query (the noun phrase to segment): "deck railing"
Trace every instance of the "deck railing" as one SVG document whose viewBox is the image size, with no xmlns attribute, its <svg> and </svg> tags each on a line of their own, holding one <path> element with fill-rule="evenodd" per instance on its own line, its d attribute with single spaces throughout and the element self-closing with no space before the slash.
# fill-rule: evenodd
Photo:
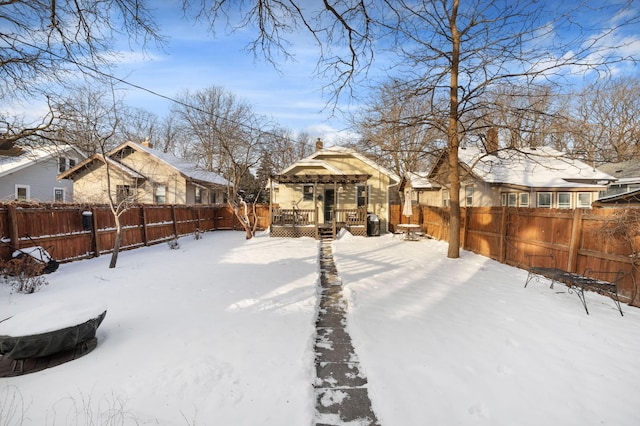
<svg viewBox="0 0 640 426">
<path fill-rule="evenodd" d="M 367 214 L 365 206 L 352 209 L 337 209 L 334 211 L 334 215 L 337 224 L 342 225 L 353 226 L 366 225 Z"/>
<path fill-rule="evenodd" d="M 315 210 L 311 209 L 289 209 L 273 208 L 272 213 L 271 224 L 278 226 L 299 226 L 316 225 Z"/>
</svg>

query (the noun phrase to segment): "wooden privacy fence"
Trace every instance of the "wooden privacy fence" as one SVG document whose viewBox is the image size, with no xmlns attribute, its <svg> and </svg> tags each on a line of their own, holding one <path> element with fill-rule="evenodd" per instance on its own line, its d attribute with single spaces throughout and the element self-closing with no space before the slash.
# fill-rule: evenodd
<svg viewBox="0 0 640 426">
<path fill-rule="evenodd" d="M 36 245 L 45 248 L 56 260 L 63 262 L 96 256 L 113 251 L 116 234 L 114 217 L 108 206 L 48 205 L 28 205 L 6 204 L 0 206 L 0 231 L 3 244 L 0 244 L 0 258 L 9 259 L 14 250 Z M 121 223 L 123 227 L 121 249 L 128 249 L 155 244 L 185 235 L 214 230 L 242 229 L 232 210 L 227 205 L 141 205 L 130 208 L 121 215 Z"/>
<path fill-rule="evenodd" d="M 587 268 L 597 271 L 624 271 L 625 275 L 620 284 L 619 291 L 626 301 L 636 306 L 640 306 L 637 284 L 640 279 L 640 208 L 586 209 L 555 209 L 491 207 L 472 207 L 461 209 L 461 248 L 492 258 L 500 262 L 523 268 L 527 267 L 525 253 L 544 254 L 554 254 L 559 267 L 569 272 L 583 273 Z M 399 223 L 412 223 L 421 225 L 422 232 L 436 239 L 449 241 L 449 208 L 414 206 L 412 217 L 401 216 L 401 206 L 392 204 L 390 222 L 392 227 Z"/>
</svg>

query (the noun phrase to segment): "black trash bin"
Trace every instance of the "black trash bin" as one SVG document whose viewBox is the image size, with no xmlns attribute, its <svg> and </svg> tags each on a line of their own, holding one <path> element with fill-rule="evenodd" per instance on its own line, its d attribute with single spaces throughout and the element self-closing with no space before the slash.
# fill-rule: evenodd
<svg viewBox="0 0 640 426">
<path fill-rule="evenodd" d="M 369 214 L 367 217 L 367 236 L 380 236 L 380 222 L 378 217 L 374 214 Z"/>
<path fill-rule="evenodd" d="M 93 221 L 93 213 L 90 211 L 83 211 L 82 214 L 82 222 L 83 230 L 88 231 L 92 230 Z"/>
</svg>

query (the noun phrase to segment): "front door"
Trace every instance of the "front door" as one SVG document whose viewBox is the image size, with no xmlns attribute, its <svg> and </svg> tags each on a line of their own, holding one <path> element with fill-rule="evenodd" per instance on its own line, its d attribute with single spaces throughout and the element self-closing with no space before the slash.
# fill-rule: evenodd
<svg viewBox="0 0 640 426">
<path fill-rule="evenodd" d="M 324 223 L 332 223 L 333 207 L 335 199 L 335 193 L 334 189 L 325 189 L 324 194 Z"/>
</svg>

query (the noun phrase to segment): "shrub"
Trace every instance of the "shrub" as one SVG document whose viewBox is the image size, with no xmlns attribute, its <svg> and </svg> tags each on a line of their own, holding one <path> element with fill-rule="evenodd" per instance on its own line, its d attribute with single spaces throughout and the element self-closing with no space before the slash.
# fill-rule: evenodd
<svg viewBox="0 0 640 426">
<path fill-rule="evenodd" d="M 46 265 L 43 263 L 28 255 L 23 255 L 7 261 L 4 260 L 0 261 L 0 268 L 2 271 L 2 275 L 6 282 L 10 284 L 15 291 L 21 293 L 29 294 L 33 293 L 48 283 L 42 275 Z"/>
</svg>

